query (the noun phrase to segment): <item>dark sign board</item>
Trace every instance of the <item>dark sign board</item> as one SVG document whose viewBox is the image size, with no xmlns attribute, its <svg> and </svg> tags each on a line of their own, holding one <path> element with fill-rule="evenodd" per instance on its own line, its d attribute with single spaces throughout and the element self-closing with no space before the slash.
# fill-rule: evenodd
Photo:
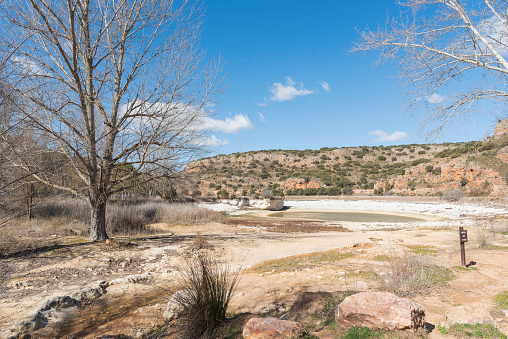
<svg viewBox="0 0 508 339">
<path fill-rule="evenodd" d="M 460 241 L 462 242 L 466 242 L 468 241 L 467 234 L 467 230 L 460 230 Z"/>
</svg>

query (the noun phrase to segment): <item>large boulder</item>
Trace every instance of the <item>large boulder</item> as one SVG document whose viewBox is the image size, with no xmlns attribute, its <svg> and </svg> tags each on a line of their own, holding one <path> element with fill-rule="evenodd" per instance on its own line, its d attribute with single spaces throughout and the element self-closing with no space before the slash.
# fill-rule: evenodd
<svg viewBox="0 0 508 339">
<path fill-rule="evenodd" d="M 303 325 L 297 322 L 276 319 L 278 318 L 268 317 L 270 318 L 251 318 L 244 327 L 242 335 L 246 339 L 262 339 L 293 338 L 299 338 L 305 336 L 308 332 Z"/>
<path fill-rule="evenodd" d="M 425 325 L 425 312 L 423 307 L 419 304 L 386 292 L 362 292 L 345 298 L 337 307 L 335 317 L 337 324 L 346 327 L 356 326 L 363 327 L 367 327 L 371 329 L 394 330 L 415 330 Z"/>
<path fill-rule="evenodd" d="M 447 328 L 455 324 L 469 324 L 473 325 L 477 324 L 490 325 L 496 327 L 496 323 L 492 317 L 487 309 L 479 307 L 474 308 L 469 306 L 458 306 L 446 312 L 440 322 L 440 326 Z"/>
</svg>

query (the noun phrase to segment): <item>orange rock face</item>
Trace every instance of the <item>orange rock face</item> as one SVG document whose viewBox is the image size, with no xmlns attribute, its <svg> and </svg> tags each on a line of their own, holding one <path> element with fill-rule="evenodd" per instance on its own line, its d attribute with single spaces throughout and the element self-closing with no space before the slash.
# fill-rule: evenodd
<svg viewBox="0 0 508 339">
<path fill-rule="evenodd" d="M 281 183 L 281 188 L 292 190 L 299 189 L 315 188 L 317 189 L 321 187 L 322 186 L 318 183 L 314 181 L 305 182 L 305 180 L 301 179 L 295 179 L 291 178 L 286 180 L 282 185 Z"/>
<path fill-rule="evenodd" d="M 508 163 L 508 146 L 506 146 L 498 152 L 497 157 L 502 161 L 505 163 Z"/>
</svg>

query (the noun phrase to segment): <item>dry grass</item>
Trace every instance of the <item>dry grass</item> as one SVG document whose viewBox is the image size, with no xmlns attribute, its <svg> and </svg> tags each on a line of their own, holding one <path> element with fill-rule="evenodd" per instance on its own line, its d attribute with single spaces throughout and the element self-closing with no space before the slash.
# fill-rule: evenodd
<svg viewBox="0 0 508 339">
<path fill-rule="evenodd" d="M 307 233 L 330 232 L 349 232 L 349 230 L 341 226 L 330 226 L 323 222 L 302 220 L 260 220 L 237 218 L 231 218 L 226 221 L 229 225 L 240 226 L 257 227 L 262 228 L 269 232 L 286 233 Z"/>
<path fill-rule="evenodd" d="M 491 244 L 495 237 L 495 233 L 494 230 L 493 225 L 489 224 L 485 222 L 477 222 L 476 225 L 475 229 L 476 239 L 478 244 L 478 248 L 485 248 Z"/>
<path fill-rule="evenodd" d="M 0 233 L 0 255 L 27 250 L 37 247 L 50 245 L 58 241 L 61 237 L 73 235 L 87 237 L 89 233 L 90 211 L 88 202 L 79 199 L 65 198 L 56 198 L 39 205 L 34 210 L 34 219 L 28 221 L 24 218 L 19 218 L 11 221 L 3 226 Z M 165 223 L 175 225 L 191 225 L 223 220 L 223 216 L 219 213 L 189 204 L 177 203 L 173 204 L 152 201 L 142 202 L 111 203 L 108 207 L 106 216 L 107 231 L 110 236 L 127 235 L 144 235 L 156 232 L 153 228 L 147 226 L 156 223 Z"/>
<path fill-rule="evenodd" d="M 215 257 L 203 251 L 199 251 L 193 256 L 185 258 L 184 262 L 184 266 L 181 272 L 182 283 L 180 284 L 182 293 L 177 294 L 177 300 L 184 308 L 184 317 L 186 325 L 186 333 L 188 338 L 196 338 L 211 337 L 215 329 L 219 327 L 226 318 L 226 314 L 227 310 L 239 281 L 239 273 L 232 271 L 228 264 L 220 261 Z"/>
<path fill-rule="evenodd" d="M 423 293 L 434 287 L 440 287 L 446 285 L 447 281 L 451 280 L 453 276 L 451 271 L 434 263 L 434 258 L 426 255 L 405 253 L 402 257 L 398 257 L 390 259 L 386 268 L 385 274 L 378 276 L 381 289 L 403 296 L 410 296 Z"/>
<path fill-rule="evenodd" d="M 197 251 L 210 248 L 211 247 L 210 245 L 204 236 L 199 232 L 198 231 L 190 247 L 189 248 L 190 251 Z"/>
</svg>

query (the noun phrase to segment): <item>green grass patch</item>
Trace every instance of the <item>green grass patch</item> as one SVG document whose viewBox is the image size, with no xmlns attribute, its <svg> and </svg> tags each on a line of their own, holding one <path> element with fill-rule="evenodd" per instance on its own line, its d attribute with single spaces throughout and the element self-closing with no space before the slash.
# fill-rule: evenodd
<svg viewBox="0 0 508 339">
<path fill-rule="evenodd" d="M 379 255 L 374 257 L 374 260 L 379 261 L 383 261 L 383 262 L 392 260 L 394 258 L 386 255 Z"/>
<path fill-rule="evenodd" d="M 508 309 L 508 291 L 505 291 L 501 293 L 497 295 L 496 294 L 495 301 L 496 304 L 499 308 L 504 309 Z"/>
<path fill-rule="evenodd" d="M 341 252 L 337 250 L 330 250 L 323 252 L 317 252 L 299 255 L 263 262 L 253 267 L 252 270 L 260 272 L 272 271 L 274 272 L 297 271 L 307 268 L 311 268 L 323 266 L 327 264 L 330 264 L 356 256 L 352 253 Z"/>
<path fill-rule="evenodd" d="M 500 339 L 506 339 L 506 336 L 502 333 L 496 328 L 490 325 L 477 324 L 473 325 L 469 324 L 454 324 L 448 329 L 448 333 L 458 338 L 477 338 Z"/>
<path fill-rule="evenodd" d="M 481 249 L 488 250 L 508 250 L 508 247 L 506 246 L 495 245 L 489 244 L 491 245 L 487 245 Z"/>
<path fill-rule="evenodd" d="M 434 246 L 418 245 L 406 245 L 407 248 L 410 249 L 411 253 L 424 255 L 428 255 L 437 256 L 437 251 Z"/>
<path fill-rule="evenodd" d="M 437 328 L 441 333 L 445 335 L 448 334 L 448 330 L 444 327 L 440 325 L 438 325 Z"/>
<path fill-rule="evenodd" d="M 453 266 L 452 269 L 457 272 L 464 272 L 473 271 L 477 270 L 477 268 L 472 266 L 470 267 L 457 266 Z"/>
<path fill-rule="evenodd" d="M 374 331 L 366 327 L 361 327 L 353 326 L 346 331 L 342 337 L 344 339 L 356 339 L 377 338 L 385 338 L 386 331 Z"/>
</svg>

